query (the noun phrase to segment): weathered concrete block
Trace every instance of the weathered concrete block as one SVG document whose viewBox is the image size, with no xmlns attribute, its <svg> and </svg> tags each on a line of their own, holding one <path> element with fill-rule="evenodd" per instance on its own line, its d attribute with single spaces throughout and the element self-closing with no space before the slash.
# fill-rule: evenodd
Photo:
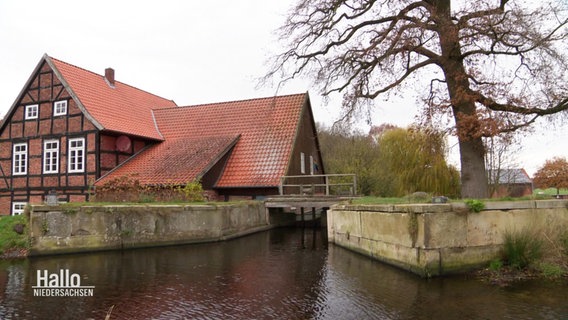
<svg viewBox="0 0 568 320">
<path fill-rule="evenodd" d="M 455 214 L 444 212 L 442 213 L 429 213 L 423 214 L 423 222 L 424 232 L 418 243 L 420 247 L 428 249 L 450 247 L 462 247 L 467 246 L 467 214 Z"/>
<path fill-rule="evenodd" d="M 270 227 L 264 206 L 260 203 L 251 203 L 244 205 L 209 205 L 187 206 L 169 205 L 165 206 L 147 205 L 92 206 L 81 208 L 66 209 L 50 207 L 33 207 L 30 216 L 32 247 L 30 251 L 32 255 L 103 250 L 131 247 L 144 247 L 221 240 L 263 230 Z"/>
<path fill-rule="evenodd" d="M 413 243 L 412 237 L 409 231 L 410 215 L 405 213 L 375 212 L 361 211 L 360 214 L 361 237 L 391 243 L 400 243 L 406 246 L 411 247 Z"/>
<path fill-rule="evenodd" d="M 376 211 L 366 207 L 352 206 L 332 207 L 327 216 L 328 230 L 328 241 L 424 276 L 433 276 L 466 271 L 485 264 L 499 256 L 503 241 L 503 235 L 506 231 L 527 228 L 536 230 L 544 227 L 568 225 L 568 201 L 549 200 L 549 201 L 495 202 L 479 213 L 470 212 L 463 203 L 454 203 L 447 205 L 401 205 L 383 207 L 377 206 Z"/>
<path fill-rule="evenodd" d="M 485 204 L 485 210 L 504 210 L 509 211 L 507 210 L 526 209 L 532 209 L 536 207 L 535 202 L 533 201 L 488 201 L 483 203 Z"/>
<path fill-rule="evenodd" d="M 539 201 L 535 201 L 535 207 L 538 208 L 545 208 L 549 209 L 556 208 L 568 208 L 568 201 L 566 200 L 537 200 Z"/>
<path fill-rule="evenodd" d="M 361 226 L 360 211 L 337 211 L 334 215 L 333 219 L 334 227 L 334 232 L 337 234 L 343 234 L 351 236 L 361 237 Z"/>
</svg>

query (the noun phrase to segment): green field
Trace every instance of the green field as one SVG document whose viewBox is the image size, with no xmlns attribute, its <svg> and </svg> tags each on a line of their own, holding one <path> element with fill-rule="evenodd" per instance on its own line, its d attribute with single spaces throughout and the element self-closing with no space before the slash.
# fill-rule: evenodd
<svg viewBox="0 0 568 320">
<path fill-rule="evenodd" d="M 548 195 L 553 196 L 557 194 L 557 192 L 556 188 L 549 188 L 547 189 L 535 189 L 533 192 L 534 195 Z M 560 189 L 560 192 L 558 192 L 562 195 L 568 194 L 568 189 Z"/>
</svg>

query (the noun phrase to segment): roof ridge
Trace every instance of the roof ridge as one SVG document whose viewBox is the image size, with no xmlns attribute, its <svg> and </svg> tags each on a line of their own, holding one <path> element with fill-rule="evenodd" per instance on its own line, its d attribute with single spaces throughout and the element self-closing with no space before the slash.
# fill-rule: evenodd
<svg viewBox="0 0 568 320">
<path fill-rule="evenodd" d="M 262 97 L 245 99 L 241 100 L 233 100 L 223 101 L 208 103 L 195 104 L 191 105 L 186 105 L 178 106 L 177 108 L 179 108 L 198 107 L 212 105 L 225 104 L 252 101 L 265 100 L 277 98 L 284 98 L 294 96 L 303 96 L 307 94 L 307 93 L 303 92 L 305 93 L 300 93 L 281 95 L 266 96 Z M 174 109 L 177 107 L 172 107 L 174 108 L 164 108 L 161 110 Z"/>
<path fill-rule="evenodd" d="M 148 91 L 121 81 L 115 80 L 115 82 L 131 88 L 148 94 L 161 99 L 170 101 L 177 105 L 174 101 L 173 99 L 169 99 L 159 95 L 152 93 Z M 103 75 L 76 65 L 70 63 L 53 57 L 48 55 L 47 55 L 49 58 L 56 61 L 67 65 L 91 74 L 105 78 L 105 76 Z"/>
</svg>

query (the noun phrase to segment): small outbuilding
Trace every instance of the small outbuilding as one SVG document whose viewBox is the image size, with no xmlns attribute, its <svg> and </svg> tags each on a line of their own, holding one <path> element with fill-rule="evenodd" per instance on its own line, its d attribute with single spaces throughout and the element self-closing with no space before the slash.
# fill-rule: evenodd
<svg viewBox="0 0 568 320">
<path fill-rule="evenodd" d="M 488 170 L 491 194 L 493 198 L 510 197 L 518 197 L 529 196 L 533 194 L 533 183 L 531 179 L 524 169 L 500 169 L 498 170 Z"/>
</svg>

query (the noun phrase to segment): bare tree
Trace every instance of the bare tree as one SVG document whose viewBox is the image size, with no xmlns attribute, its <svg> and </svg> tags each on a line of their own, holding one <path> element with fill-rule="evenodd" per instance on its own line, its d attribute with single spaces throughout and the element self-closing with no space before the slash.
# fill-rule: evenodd
<svg viewBox="0 0 568 320">
<path fill-rule="evenodd" d="M 301 0 L 291 11 L 280 33 L 287 46 L 276 58 L 266 78 L 287 80 L 302 75 L 310 76 L 326 95 L 341 91 L 345 114 L 349 115 L 379 97 L 408 86 L 417 86 L 424 83 L 423 96 L 429 114 L 451 114 L 460 149 L 462 197 L 477 198 L 489 196 L 484 161 L 483 138 L 529 126 L 539 117 L 559 113 L 568 109 L 568 85 L 566 48 L 568 5 L 566 1 L 537 2 L 538 7 L 528 8 L 525 1 L 503 0 L 453 1 L 448 0 Z"/>
<path fill-rule="evenodd" d="M 508 194 L 511 192 L 510 188 L 517 183 L 519 183 L 517 175 L 518 171 L 513 169 L 521 169 L 516 156 L 522 149 L 519 138 L 514 132 L 510 132 L 495 136 L 488 137 L 483 139 L 486 152 L 485 159 L 485 165 L 488 172 L 487 176 L 489 187 L 489 195 L 494 197 L 503 186 L 507 187 Z"/>
</svg>

